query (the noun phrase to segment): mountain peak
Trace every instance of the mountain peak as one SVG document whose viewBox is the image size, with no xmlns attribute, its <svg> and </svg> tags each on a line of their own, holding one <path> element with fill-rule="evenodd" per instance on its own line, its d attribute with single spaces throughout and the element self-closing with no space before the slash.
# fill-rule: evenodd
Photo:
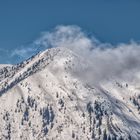
<svg viewBox="0 0 140 140">
<path fill-rule="evenodd" d="M 140 139 L 140 118 L 139 120 L 140 96 L 138 90 L 128 83 L 112 80 L 106 81 L 98 85 L 94 85 L 79 77 L 78 72 L 82 71 L 86 72 L 88 66 L 88 62 L 80 56 L 67 48 L 52 48 L 38 54 L 19 64 L 1 68 L 0 71 L 0 108 L 1 112 L 0 117 L 1 121 L 0 128 L 1 129 L 0 136 L 1 139 L 33 139 L 37 140 L 41 139 L 48 140 L 54 139 L 58 140 L 71 139 L 79 140 L 98 139 L 102 140 L 113 139 L 132 139 L 136 140 Z"/>
</svg>

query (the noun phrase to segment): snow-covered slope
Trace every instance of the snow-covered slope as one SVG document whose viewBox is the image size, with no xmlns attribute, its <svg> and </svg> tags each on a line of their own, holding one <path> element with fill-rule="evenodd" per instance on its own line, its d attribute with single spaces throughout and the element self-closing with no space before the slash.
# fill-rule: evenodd
<svg viewBox="0 0 140 140">
<path fill-rule="evenodd" d="M 0 70 L 0 121 L 1 119 L 0 128 L 0 139 L 5 140 L 9 139 L 14 140 L 56 140 L 97 140 L 117 139 L 120 140 L 125 139 L 140 140 L 140 89 L 134 85 L 125 82 L 121 80 L 120 81 L 112 80 L 106 81 L 99 85 L 94 86 L 85 82 L 76 76 L 76 71 L 81 70 L 87 67 L 88 63 L 78 55 L 66 48 L 52 48 L 36 55 L 20 64 L 2 68 Z"/>
<path fill-rule="evenodd" d="M 5 67 L 9 67 L 13 65 L 8 64 L 0 64 L 0 69 L 4 68 Z"/>
</svg>

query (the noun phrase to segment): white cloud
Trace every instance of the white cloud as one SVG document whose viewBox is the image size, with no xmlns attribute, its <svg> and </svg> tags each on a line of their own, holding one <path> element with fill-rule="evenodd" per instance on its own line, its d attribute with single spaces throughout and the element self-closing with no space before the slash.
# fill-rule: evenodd
<svg viewBox="0 0 140 140">
<path fill-rule="evenodd" d="M 33 48 L 22 48 L 18 49 L 13 50 L 12 54 L 10 55 L 12 56 L 16 56 L 16 55 L 24 58 L 25 56 L 25 58 L 29 55 L 27 54 L 33 51 Z"/>
<path fill-rule="evenodd" d="M 79 52 L 80 50 L 80 53 L 84 53 L 86 49 L 87 50 L 88 50 L 92 49 L 93 45 L 93 38 L 92 40 L 86 36 L 86 34 L 82 31 L 80 27 L 76 26 L 58 26 L 51 32 L 46 32 L 42 33 L 41 37 L 34 42 L 37 45 L 43 46 L 48 48 L 49 47 L 66 47 L 74 50 L 75 51 Z M 94 42 L 95 44 L 95 39 Z M 83 49 L 84 51 L 81 50 Z"/>
<path fill-rule="evenodd" d="M 96 81 L 99 82 L 107 79 L 113 77 L 121 78 L 122 77 L 127 80 L 129 79 L 133 80 L 137 78 L 134 73 L 138 72 L 140 69 L 140 44 L 134 42 L 134 41 L 128 44 L 120 44 L 116 46 L 113 46 L 110 44 L 101 43 L 101 42 L 97 40 L 93 37 L 88 37 L 86 33 L 82 31 L 80 27 L 74 26 L 58 26 L 51 32 L 46 32 L 42 33 L 41 37 L 34 42 L 37 45 L 43 46 L 47 48 L 50 47 L 65 47 L 72 50 L 73 51 L 81 56 L 90 63 L 89 67 L 84 71 L 80 71 L 82 70 L 77 71 L 77 75 L 79 75 L 79 77 L 83 77 L 84 81 L 86 79 L 90 82 Z"/>
<path fill-rule="evenodd" d="M 126 80 L 132 81 L 138 79 L 136 73 L 138 73 L 140 69 L 140 44 L 137 43 L 133 41 L 128 44 L 121 44 L 114 46 L 110 44 L 102 43 L 98 40 L 93 37 L 94 36 L 89 37 L 80 27 L 76 26 L 57 26 L 55 29 L 50 32 L 43 32 L 40 37 L 31 44 L 31 46 L 27 47 L 21 47 L 21 49 L 17 49 L 12 52 L 12 56 L 19 56 L 25 59 L 26 58 L 34 54 L 36 51 L 38 47 L 50 48 L 51 47 L 65 47 L 73 51 L 82 57 L 87 61 L 89 65 L 85 70 L 81 71 L 82 70 L 76 71 L 76 75 L 84 80 L 87 80 L 87 82 L 98 83 L 104 80 L 106 80 L 113 77 L 118 78 L 122 78 Z"/>
</svg>

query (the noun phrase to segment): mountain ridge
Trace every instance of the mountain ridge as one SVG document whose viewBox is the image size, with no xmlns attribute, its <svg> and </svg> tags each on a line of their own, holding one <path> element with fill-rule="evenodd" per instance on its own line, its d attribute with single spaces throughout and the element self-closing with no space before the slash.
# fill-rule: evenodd
<svg viewBox="0 0 140 140">
<path fill-rule="evenodd" d="M 40 53 L 21 63 L 20 64 L 0 69 L 0 108 L 1 112 L 0 117 L 1 121 L 0 130 L 0 139 L 36 139 L 51 140 L 56 139 L 61 140 L 65 139 L 86 140 L 95 139 L 106 140 L 110 139 L 115 140 L 128 139 L 128 140 L 132 139 L 136 140 L 140 139 L 140 122 L 139 118 L 140 110 L 140 98 L 139 89 L 137 89 L 130 83 L 122 80 L 118 81 L 115 79 L 107 80 L 97 85 L 93 85 L 85 80 L 77 76 L 77 72 L 84 71 L 85 75 L 88 67 L 88 62 L 83 58 L 71 50 L 64 48 L 52 48 Z"/>
</svg>

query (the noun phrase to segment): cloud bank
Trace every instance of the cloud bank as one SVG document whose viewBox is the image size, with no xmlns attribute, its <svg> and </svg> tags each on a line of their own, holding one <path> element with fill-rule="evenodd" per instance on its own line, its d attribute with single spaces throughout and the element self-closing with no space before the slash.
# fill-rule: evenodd
<svg viewBox="0 0 140 140">
<path fill-rule="evenodd" d="M 19 49 L 15 50 L 12 52 L 12 56 L 19 56 L 25 59 L 36 52 L 40 49 L 41 50 L 54 47 L 65 47 L 71 50 L 77 54 L 81 57 L 87 62 L 88 66 L 85 70 L 81 71 L 81 70 L 75 72 L 76 76 L 77 76 L 83 79 L 84 81 L 91 82 L 94 84 L 107 80 L 111 78 L 117 79 L 121 79 L 132 82 L 140 79 L 139 74 L 138 74 L 140 70 L 140 44 L 133 41 L 127 44 L 122 43 L 118 45 L 114 46 L 108 43 L 102 43 L 93 36 L 90 36 L 79 27 L 77 26 L 57 26 L 56 28 L 49 32 L 43 32 L 40 37 L 27 47 L 22 47 Z"/>
<path fill-rule="evenodd" d="M 43 32 L 40 38 L 33 43 L 40 46 L 44 46 L 45 48 L 52 47 L 65 47 L 71 50 L 85 59 L 88 63 L 89 64 L 87 68 L 83 71 L 79 70 L 76 74 L 80 76 L 78 77 L 83 77 L 84 81 L 86 78 L 88 82 L 98 81 L 96 83 L 113 78 L 123 79 L 127 81 L 133 81 L 138 79 L 139 78 L 137 73 L 139 72 L 140 68 L 140 44 L 136 43 L 137 42 L 132 41 L 128 44 L 124 44 L 122 43 L 118 45 L 114 46 L 110 44 L 106 43 L 102 43 L 98 40 L 96 39 L 92 36 L 89 37 L 80 27 L 76 26 L 58 26 L 51 32 Z"/>
</svg>

